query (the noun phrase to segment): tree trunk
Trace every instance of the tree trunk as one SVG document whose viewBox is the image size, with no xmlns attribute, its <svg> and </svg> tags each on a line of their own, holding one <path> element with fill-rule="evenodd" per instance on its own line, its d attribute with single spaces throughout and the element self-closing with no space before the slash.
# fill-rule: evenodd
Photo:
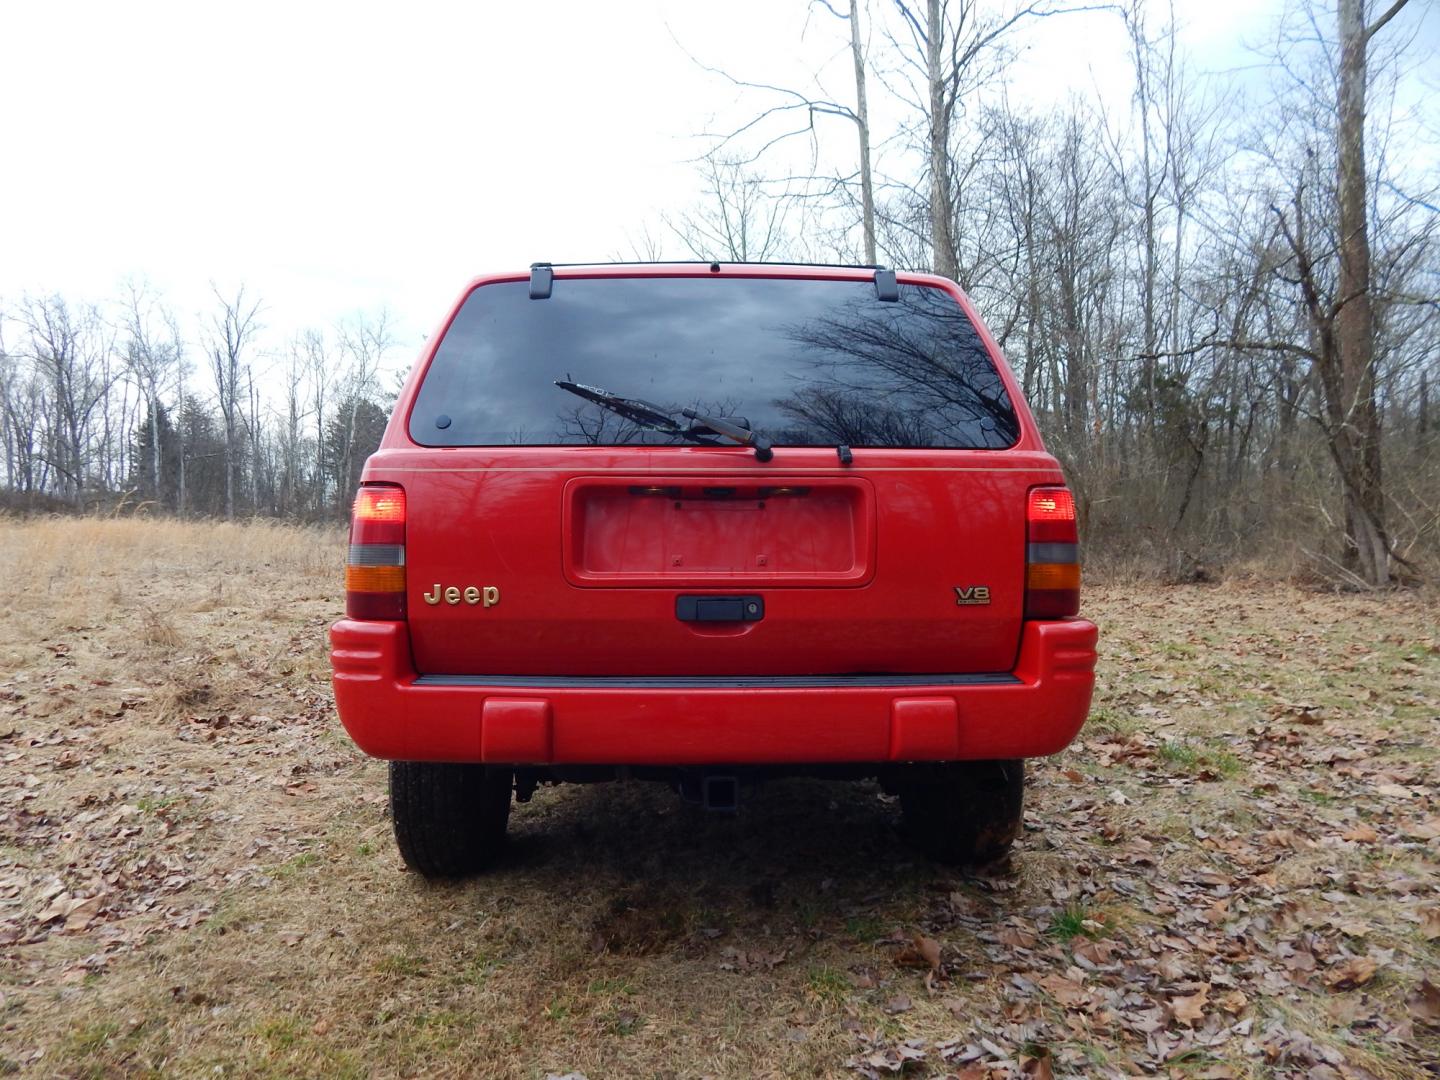
<svg viewBox="0 0 1440 1080">
<path fill-rule="evenodd" d="M 1420 441 L 1424 441 L 1428 427 L 1428 373 L 1422 370 L 1420 374 L 1418 418 L 1418 433 Z"/>
<path fill-rule="evenodd" d="M 152 440 L 151 468 L 152 476 L 152 494 L 158 505 L 163 503 L 161 484 L 161 443 L 158 419 L 158 396 L 152 386 L 150 396 L 149 409 Z"/>
<path fill-rule="evenodd" d="M 1339 266 L 1335 334 L 1340 363 L 1341 429 L 1338 433 L 1351 471 L 1345 479 L 1346 528 L 1358 572 L 1369 585 L 1383 586 L 1389 583 L 1389 543 L 1385 532 L 1379 415 L 1376 407 L 1373 344 L 1374 325 L 1370 293 L 1370 254 L 1368 233 L 1364 139 L 1368 36 L 1364 21 L 1364 0 L 1339 0 L 1338 182 Z"/>
<path fill-rule="evenodd" d="M 261 467 L 259 405 L 258 391 L 255 385 L 252 368 L 250 375 L 248 387 L 250 406 L 250 415 L 247 423 L 250 448 L 250 479 L 251 513 L 258 516 L 260 512 L 260 471 Z"/>
<path fill-rule="evenodd" d="M 936 274 L 953 279 L 958 275 L 958 260 L 955 252 L 952 229 L 952 195 L 949 168 L 950 107 L 942 67 L 942 48 L 944 43 L 945 29 L 940 0 L 927 0 L 927 65 L 930 113 L 929 120 L 930 215 L 933 269 Z"/>
<path fill-rule="evenodd" d="M 857 106 L 856 111 L 859 143 L 862 201 L 862 215 L 866 262 L 873 264 L 877 262 L 875 233 L 873 188 L 870 158 L 870 141 L 864 60 L 862 51 L 859 23 L 858 0 L 850 0 L 850 22 L 852 51 L 855 73 Z"/>
<path fill-rule="evenodd" d="M 1155 148 L 1152 129 L 1151 64 L 1147 40 L 1138 14 L 1126 14 L 1135 68 L 1137 105 L 1140 119 L 1141 179 L 1143 186 L 1143 259 L 1141 291 L 1143 331 L 1145 414 L 1143 425 L 1152 443 L 1155 439 L 1157 364 L 1158 345 L 1155 312 L 1157 276 L 1157 220 L 1156 207 L 1159 190 L 1152 154 Z"/>
<path fill-rule="evenodd" d="M 233 429 L 227 419 L 225 455 L 225 474 L 226 478 L 225 493 L 226 521 L 234 521 L 234 489 L 235 467 L 234 452 L 235 438 Z"/>
</svg>

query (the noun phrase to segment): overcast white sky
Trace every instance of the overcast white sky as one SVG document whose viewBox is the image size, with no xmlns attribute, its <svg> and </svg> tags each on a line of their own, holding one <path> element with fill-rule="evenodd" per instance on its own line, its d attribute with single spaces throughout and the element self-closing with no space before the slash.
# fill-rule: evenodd
<svg viewBox="0 0 1440 1080">
<path fill-rule="evenodd" d="M 403 3 L 81 3 L 40 0 L 0 4 L 0 85 L 6 154 L 0 169 L 0 304 L 25 292 L 57 291 L 76 300 L 112 297 L 125 274 L 146 275 L 187 318 L 204 306 L 210 279 L 229 289 L 241 281 L 264 298 L 270 338 L 384 304 L 399 317 L 407 357 L 471 275 L 546 260 L 605 259 L 627 252 L 627 234 L 694 197 L 695 133 L 747 114 L 754 102 L 693 63 L 675 41 L 700 59 L 750 79 L 798 85 L 827 61 L 831 93 L 851 100 L 845 25 L 822 13 L 809 14 L 805 0 Z M 1014 75 L 1014 96 L 1043 102 L 1100 91 L 1115 110 L 1125 109 L 1130 83 L 1117 18 L 1085 13 L 1037 27 Z M 1262 41 L 1280 0 L 1175 0 L 1186 44 L 1201 69 L 1223 69 L 1251 62 L 1240 43 Z M 839 162 L 853 157 L 854 129 L 832 120 L 824 144 Z"/>
</svg>

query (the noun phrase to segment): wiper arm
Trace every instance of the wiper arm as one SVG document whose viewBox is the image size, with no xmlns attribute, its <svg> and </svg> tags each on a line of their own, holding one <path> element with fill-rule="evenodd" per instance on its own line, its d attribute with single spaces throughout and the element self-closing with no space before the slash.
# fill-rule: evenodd
<svg viewBox="0 0 1440 1080">
<path fill-rule="evenodd" d="M 708 416 L 688 408 L 682 410 L 682 415 L 698 423 L 711 430 L 743 445 L 753 447 L 758 461 L 769 461 L 774 456 L 771 444 L 760 434 L 752 430 L 735 425 L 724 419 Z"/>
<path fill-rule="evenodd" d="M 681 437 L 703 445 L 716 445 L 704 436 L 708 434 L 717 434 L 754 449 L 758 460 L 767 461 L 774 457 L 771 445 L 763 436 L 721 418 L 711 417 L 691 409 L 682 409 L 681 415 L 703 426 L 703 430 L 692 427 L 683 427 L 662 407 L 643 400 L 623 397 L 601 388 L 566 380 L 554 380 L 554 386 L 591 401 L 645 428 Z"/>
</svg>

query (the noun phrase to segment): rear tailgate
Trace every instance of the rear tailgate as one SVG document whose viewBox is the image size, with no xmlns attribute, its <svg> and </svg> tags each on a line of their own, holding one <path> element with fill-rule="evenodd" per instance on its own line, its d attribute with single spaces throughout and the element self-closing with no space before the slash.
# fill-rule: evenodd
<svg viewBox="0 0 1440 1080">
<path fill-rule="evenodd" d="M 401 483 L 407 490 L 411 527 L 407 540 L 408 609 L 416 669 L 430 674 L 679 676 L 1001 672 L 1012 667 L 1021 631 L 1025 545 L 1024 504 L 1028 488 L 1060 479 L 1048 455 L 1019 452 L 857 452 L 853 469 L 817 468 L 830 452 L 780 448 L 764 471 L 740 448 L 612 449 L 606 469 L 573 467 L 574 450 L 529 451 L 515 468 L 516 450 L 448 450 L 439 469 L 433 451 L 384 452 L 371 462 L 370 478 Z M 747 621 L 699 622 L 677 618 L 677 598 L 691 596 L 760 597 L 764 617 Z M 493 590 L 494 604 L 466 602 L 468 588 Z"/>
<path fill-rule="evenodd" d="M 993 344 L 953 282 L 905 274 L 889 299 L 866 271 L 716 267 L 556 269 L 552 288 L 531 289 L 514 276 L 482 280 L 462 300 L 404 398 L 365 477 L 404 485 L 408 495 L 406 566 L 409 622 L 416 669 L 424 674 L 518 676 L 808 676 L 877 674 L 954 675 L 1010 671 L 1019 648 L 1024 598 L 1027 489 L 1061 481 Z M 700 428 L 654 423 L 688 410 L 750 427 L 776 444 L 770 460 Z M 724 621 L 695 621 L 694 614 L 719 612 Z"/>
</svg>

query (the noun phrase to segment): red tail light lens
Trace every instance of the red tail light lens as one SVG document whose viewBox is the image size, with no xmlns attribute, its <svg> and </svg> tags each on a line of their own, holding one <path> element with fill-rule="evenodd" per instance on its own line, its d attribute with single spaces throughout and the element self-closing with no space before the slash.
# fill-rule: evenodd
<svg viewBox="0 0 1440 1080">
<path fill-rule="evenodd" d="M 349 618 L 391 621 L 406 619 L 405 534 L 406 500 L 403 488 L 390 484 L 366 484 L 359 489 L 353 506 L 346 571 L 346 611 Z"/>
<path fill-rule="evenodd" d="M 1025 617 L 1031 619 L 1060 618 L 1077 614 L 1079 610 L 1080 573 L 1077 517 L 1072 493 L 1064 487 L 1033 488 L 1028 494 L 1027 515 L 1027 565 Z"/>
</svg>

